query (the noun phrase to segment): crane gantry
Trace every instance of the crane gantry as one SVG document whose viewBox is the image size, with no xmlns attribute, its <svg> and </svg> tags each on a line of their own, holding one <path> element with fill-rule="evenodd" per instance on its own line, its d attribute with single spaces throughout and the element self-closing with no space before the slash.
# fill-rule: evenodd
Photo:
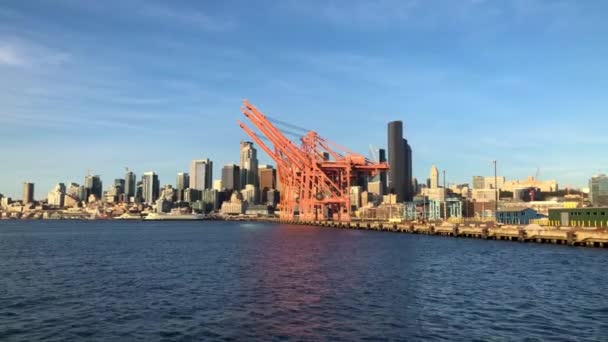
<svg viewBox="0 0 608 342">
<path fill-rule="evenodd" d="M 363 176 L 373 176 L 379 172 L 388 170 L 388 166 L 385 162 L 381 163 L 371 161 L 362 156 L 319 136 L 315 131 L 309 131 L 301 137 L 299 146 L 290 140 L 260 111 L 245 99 L 241 110 L 244 115 L 257 130 L 259 134 L 240 121 L 238 121 L 239 126 L 252 138 L 277 165 L 277 173 L 281 186 L 279 207 L 281 220 L 293 220 L 318 221 L 330 219 L 341 221 L 351 221 L 350 188 L 354 180 Z"/>
</svg>

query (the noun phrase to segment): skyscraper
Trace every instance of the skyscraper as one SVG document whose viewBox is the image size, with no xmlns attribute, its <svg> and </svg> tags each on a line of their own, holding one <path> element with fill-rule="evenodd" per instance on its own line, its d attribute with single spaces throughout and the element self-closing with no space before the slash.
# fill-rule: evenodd
<svg viewBox="0 0 608 342">
<path fill-rule="evenodd" d="M 240 143 L 240 159 L 241 181 L 240 187 L 244 189 L 247 184 L 251 184 L 257 187 L 259 186 L 258 171 L 258 166 L 257 151 L 253 146 L 252 142 L 245 141 Z"/>
<path fill-rule="evenodd" d="M 102 182 L 99 175 L 86 175 L 84 185 L 87 190 L 87 197 L 91 195 L 95 195 L 96 199 L 101 199 L 102 195 Z"/>
<path fill-rule="evenodd" d="M 432 188 L 433 189 L 438 188 L 439 182 L 439 172 L 438 168 L 434 165 L 432 165 L 429 175 L 430 177 L 430 188 Z"/>
<path fill-rule="evenodd" d="M 142 194 L 143 202 L 149 205 L 153 205 L 158 198 L 159 194 L 160 187 L 158 177 L 155 172 L 145 172 L 142 177 Z"/>
<path fill-rule="evenodd" d="M 116 188 L 116 192 L 118 196 L 120 196 L 124 194 L 125 184 L 125 179 L 116 178 L 114 182 L 114 187 Z"/>
<path fill-rule="evenodd" d="M 34 183 L 26 182 L 24 182 L 23 187 L 22 200 L 24 204 L 34 203 Z"/>
<path fill-rule="evenodd" d="M 412 199 L 413 191 L 411 190 L 412 184 L 411 180 L 412 174 L 411 148 L 407 142 L 403 137 L 403 126 L 401 121 L 394 121 L 388 123 L 388 157 L 389 167 L 388 188 L 389 192 L 395 193 L 398 202 L 409 201 Z"/>
<path fill-rule="evenodd" d="M 597 207 L 604 206 L 608 206 L 608 177 L 604 174 L 600 174 L 591 178 L 589 182 L 589 188 L 590 190 L 589 195 L 589 199 L 592 204 Z"/>
<path fill-rule="evenodd" d="M 132 172 L 128 171 L 130 172 L 126 172 L 125 177 L 125 188 L 124 192 L 125 196 L 125 200 L 126 202 L 130 202 L 132 197 L 135 197 L 136 193 L 136 175 Z"/>
<path fill-rule="evenodd" d="M 268 190 L 276 188 L 276 170 L 270 165 L 261 165 L 258 170 L 259 174 L 259 185 L 260 189 L 264 190 L 264 189 Z"/>
<path fill-rule="evenodd" d="M 182 191 L 187 188 L 189 187 L 190 181 L 190 177 L 188 173 L 181 172 L 177 174 L 176 181 L 176 188 L 178 191 Z"/>
<path fill-rule="evenodd" d="M 240 184 L 241 174 L 239 166 L 233 164 L 231 165 L 227 165 L 223 167 L 222 172 L 222 183 L 223 189 L 231 191 L 236 190 L 240 190 L 241 186 Z"/>
<path fill-rule="evenodd" d="M 213 163 L 208 159 L 193 160 L 190 165 L 190 175 L 189 187 L 193 189 L 201 190 L 210 189 L 212 188 L 212 175 Z"/>
</svg>

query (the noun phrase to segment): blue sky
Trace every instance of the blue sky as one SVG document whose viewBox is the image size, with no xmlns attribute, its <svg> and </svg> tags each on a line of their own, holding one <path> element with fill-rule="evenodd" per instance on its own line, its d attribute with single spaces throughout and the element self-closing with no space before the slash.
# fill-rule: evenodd
<svg viewBox="0 0 608 342">
<path fill-rule="evenodd" d="M 158 171 L 161 184 L 174 183 L 176 172 L 187 171 L 189 160 L 208 157 L 215 162 L 215 179 L 223 163 L 238 162 L 239 141 L 248 137 L 236 125 L 242 98 L 247 98 L 268 115 L 301 127 L 313 129 L 331 140 L 368 155 L 368 145 L 386 146 L 386 122 L 403 119 L 406 136 L 413 148 L 414 176 L 425 180 L 432 164 L 447 170 L 448 182 L 470 182 L 470 176 L 491 174 L 491 160 L 498 159 L 500 172 L 510 179 L 533 175 L 539 167 L 541 179 L 557 179 L 561 186 L 584 186 L 591 175 L 608 169 L 608 42 L 608 3 L 604 1 L 486 0 L 182 1 L 3 0 L 0 4 L 0 193 L 19 198 L 23 180 L 36 182 L 36 198 L 43 198 L 55 182 L 81 182 L 88 169 L 102 176 L 105 188 L 128 167 L 139 175 L 148 170 Z"/>
</svg>

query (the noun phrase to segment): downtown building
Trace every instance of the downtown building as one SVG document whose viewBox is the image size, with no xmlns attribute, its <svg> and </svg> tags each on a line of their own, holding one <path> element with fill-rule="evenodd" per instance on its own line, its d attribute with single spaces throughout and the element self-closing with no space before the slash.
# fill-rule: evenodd
<svg viewBox="0 0 608 342">
<path fill-rule="evenodd" d="M 35 202 L 34 201 L 34 183 L 28 182 L 24 182 L 23 187 L 22 196 L 22 200 L 23 204 L 27 204 Z"/>
<path fill-rule="evenodd" d="M 142 175 L 141 188 L 142 194 L 141 194 L 143 202 L 148 205 L 154 205 L 156 201 L 159 197 L 160 187 L 158 176 L 155 172 L 147 172 Z"/>
<path fill-rule="evenodd" d="M 237 191 L 241 189 L 241 171 L 239 166 L 234 164 L 225 165 L 222 169 L 222 178 L 221 180 L 222 190 L 226 190 L 231 192 L 237 189 Z"/>
<path fill-rule="evenodd" d="M 608 177 L 604 174 L 600 174 L 592 177 L 589 181 L 589 200 L 593 206 L 598 207 L 608 207 Z"/>
<path fill-rule="evenodd" d="M 389 165 L 388 192 L 396 194 L 396 202 L 412 201 L 414 192 L 412 188 L 412 150 L 406 139 L 403 138 L 403 125 L 401 121 L 394 121 L 388 123 L 388 161 Z"/>
<path fill-rule="evenodd" d="M 129 202 L 133 201 L 136 194 L 136 176 L 133 172 L 127 171 L 125 174 L 125 181 L 124 192 L 125 202 Z"/>
<path fill-rule="evenodd" d="M 213 168 L 213 162 L 207 158 L 208 159 L 193 160 L 190 165 L 189 173 L 189 186 L 190 188 L 202 191 L 203 190 L 212 188 L 213 178 L 212 170 Z"/>
<path fill-rule="evenodd" d="M 258 171 L 258 166 L 257 151 L 253 146 L 253 142 L 245 141 L 240 143 L 240 170 L 241 174 L 240 189 L 244 189 L 246 185 L 250 184 L 257 188 L 259 186 Z"/>
</svg>

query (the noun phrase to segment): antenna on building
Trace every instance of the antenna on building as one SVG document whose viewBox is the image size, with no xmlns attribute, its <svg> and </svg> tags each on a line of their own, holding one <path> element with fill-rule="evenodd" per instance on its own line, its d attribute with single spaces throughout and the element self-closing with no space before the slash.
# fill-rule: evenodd
<svg viewBox="0 0 608 342">
<path fill-rule="evenodd" d="M 539 180 L 540 169 L 541 168 L 537 167 L 535 176 L 535 180 Z"/>
<path fill-rule="evenodd" d="M 129 172 L 129 167 L 125 167 L 125 172 L 129 173 L 127 172 Z"/>
</svg>

